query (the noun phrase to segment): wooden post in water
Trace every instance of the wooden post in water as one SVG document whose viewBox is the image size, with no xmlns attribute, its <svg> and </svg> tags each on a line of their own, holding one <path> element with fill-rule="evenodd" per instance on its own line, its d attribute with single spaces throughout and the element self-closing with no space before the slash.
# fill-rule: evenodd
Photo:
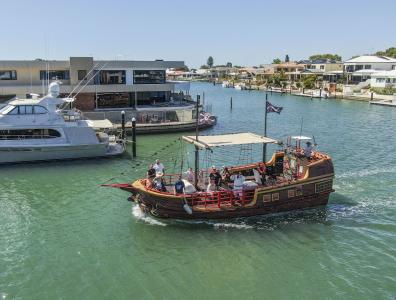
<svg viewBox="0 0 396 300">
<path fill-rule="evenodd" d="M 122 111 L 121 114 L 121 139 L 124 140 L 125 140 L 125 111 Z"/>
<path fill-rule="evenodd" d="M 195 145 L 195 162 L 194 166 L 195 166 L 194 170 L 195 174 L 194 184 L 197 189 L 198 187 L 198 182 L 199 164 L 199 149 L 197 145 Z M 196 141 L 198 141 L 199 131 L 199 109 L 200 99 L 200 95 L 197 95 L 196 106 Z"/>
<path fill-rule="evenodd" d="M 232 111 L 233 105 L 233 100 L 231 96 L 230 101 L 230 107 Z"/>
<path fill-rule="evenodd" d="M 371 96 L 370 97 L 371 101 L 373 101 L 373 92 L 371 92 Z"/>
<path fill-rule="evenodd" d="M 321 98 L 322 93 L 322 89 L 320 88 L 319 98 Z"/>
<path fill-rule="evenodd" d="M 136 120 L 133 116 L 132 121 L 132 155 L 134 159 L 137 155 L 136 150 Z"/>
</svg>

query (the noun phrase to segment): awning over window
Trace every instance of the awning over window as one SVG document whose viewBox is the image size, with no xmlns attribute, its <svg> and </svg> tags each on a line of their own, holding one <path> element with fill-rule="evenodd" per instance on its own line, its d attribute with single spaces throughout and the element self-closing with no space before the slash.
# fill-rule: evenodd
<svg viewBox="0 0 396 300">
<path fill-rule="evenodd" d="M 233 133 L 235 134 L 216 135 L 202 136 L 198 136 L 198 142 L 195 136 L 184 136 L 182 137 L 184 141 L 191 143 L 200 148 L 206 148 L 206 149 L 210 148 L 226 146 L 248 144 L 259 144 L 274 143 L 278 143 L 278 141 L 271 138 L 266 137 L 258 135 L 251 133 Z"/>
</svg>

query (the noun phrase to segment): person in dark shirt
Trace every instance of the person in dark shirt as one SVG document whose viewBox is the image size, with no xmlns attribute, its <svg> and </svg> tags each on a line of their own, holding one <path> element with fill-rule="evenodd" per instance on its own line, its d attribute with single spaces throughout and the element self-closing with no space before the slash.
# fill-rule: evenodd
<svg viewBox="0 0 396 300">
<path fill-rule="evenodd" d="M 183 181 L 181 176 L 179 176 L 178 180 L 175 182 L 174 187 L 174 191 L 175 195 L 178 194 L 184 194 L 185 185 Z"/>
<path fill-rule="evenodd" d="M 153 164 L 150 164 L 147 171 L 147 177 L 148 179 L 152 179 L 155 178 L 156 174 L 156 172 L 154 168 L 153 169 Z"/>
<path fill-rule="evenodd" d="M 219 187 L 221 182 L 221 176 L 219 172 L 217 170 L 215 166 L 212 166 L 212 169 L 210 174 L 209 175 L 210 180 L 214 180 L 216 187 Z"/>
<path fill-rule="evenodd" d="M 231 174 L 228 168 L 229 167 L 224 166 L 222 172 L 221 177 L 222 175 L 222 182 L 226 184 L 230 183 L 231 181 L 230 176 L 231 178 Z"/>
</svg>

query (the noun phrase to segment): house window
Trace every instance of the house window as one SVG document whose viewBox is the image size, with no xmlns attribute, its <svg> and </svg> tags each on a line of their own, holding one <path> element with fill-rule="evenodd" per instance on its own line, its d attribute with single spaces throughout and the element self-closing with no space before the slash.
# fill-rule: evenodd
<svg viewBox="0 0 396 300">
<path fill-rule="evenodd" d="M 288 198 L 291 198 L 295 197 L 295 190 L 293 189 L 289 190 L 288 191 Z"/>
<path fill-rule="evenodd" d="M 78 80 L 82 80 L 86 79 L 87 71 L 85 70 L 78 70 Z"/>
<path fill-rule="evenodd" d="M 329 180 L 321 182 L 315 184 L 315 193 L 320 193 L 331 190 L 332 186 L 332 180 Z"/>
<path fill-rule="evenodd" d="M 324 65 L 320 65 L 320 69 L 323 70 L 325 69 L 325 66 Z"/>
<path fill-rule="evenodd" d="M 165 70 L 134 70 L 133 74 L 133 78 L 134 84 L 161 84 L 165 83 L 166 79 L 166 74 Z"/>
<path fill-rule="evenodd" d="M 363 69 L 363 65 L 356 65 L 355 67 L 355 71 L 362 70 Z"/>
<path fill-rule="evenodd" d="M 363 68 L 367 69 L 371 69 L 371 65 L 365 65 L 365 67 Z"/>
<path fill-rule="evenodd" d="M 272 196 L 272 201 L 278 201 L 279 199 L 279 193 L 273 193 Z"/>
<path fill-rule="evenodd" d="M 385 82 L 385 78 L 376 78 L 376 82 L 378 83 L 382 83 Z"/>
<path fill-rule="evenodd" d="M 5 71 L 0 71 L 0 80 L 17 80 L 17 72 L 14 70 L 9 70 Z"/>
<path fill-rule="evenodd" d="M 46 79 L 53 80 L 69 80 L 70 78 L 70 72 L 67 70 L 50 70 L 52 71 L 41 70 L 40 73 L 40 80 L 48 80 Z"/>
<path fill-rule="evenodd" d="M 99 76 L 99 80 L 100 84 L 125 84 L 126 82 L 126 74 L 125 70 L 103 70 L 105 71 L 100 71 Z"/>
<path fill-rule="evenodd" d="M 271 202 L 271 195 L 269 194 L 265 194 L 263 197 L 263 202 Z"/>
</svg>

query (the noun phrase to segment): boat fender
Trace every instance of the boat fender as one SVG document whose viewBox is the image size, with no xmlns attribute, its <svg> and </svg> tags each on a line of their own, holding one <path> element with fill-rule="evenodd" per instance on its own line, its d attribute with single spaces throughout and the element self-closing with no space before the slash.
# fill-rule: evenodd
<svg viewBox="0 0 396 300">
<path fill-rule="evenodd" d="M 192 210 L 190 206 L 186 203 L 183 205 L 183 208 L 186 212 L 187 214 L 192 215 Z"/>
</svg>

